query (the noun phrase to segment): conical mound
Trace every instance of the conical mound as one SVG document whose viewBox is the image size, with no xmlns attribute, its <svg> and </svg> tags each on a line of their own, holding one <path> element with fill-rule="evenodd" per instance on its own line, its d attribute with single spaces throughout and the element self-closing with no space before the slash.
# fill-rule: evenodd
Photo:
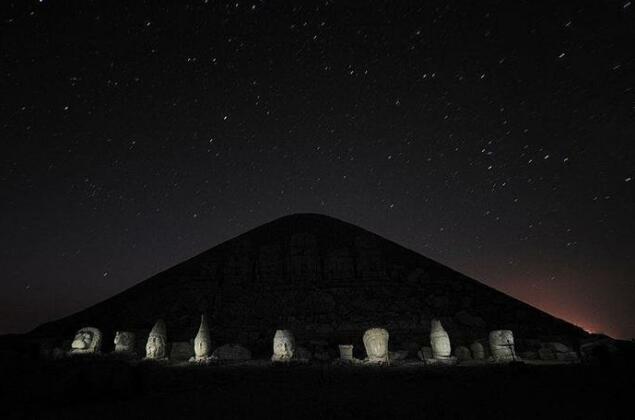
<svg viewBox="0 0 635 420">
<path fill-rule="evenodd" d="M 151 320 L 162 318 L 166 320 L 172 340 L 190 340 L 194 331 L 203 327 L 199 323 L 200 314 L 207 311 L 214 326 L 214 340 L 237 343 L 269 351 L 272 336 L 278 328 L 291 329 L 298 340 L 325 340 L 334 343 L 360 339 L 367 328 L 381 327 L 390 331 L 391 343 L 425 342 L 429 336 L 431 319 L 439 319 L 454 342 L 466 346 L 478 339 L 486 339 L 490 330 L 512 329 L 516 338 L 563 337 L 579 338 L 585 335 L 584 331 L 388 240 L 358 227 L 327 216 L 312 214 L 298 214 L 277 219 L 219 245 L 148 279 L 116 296 L 76 314 L 37 328 L 33 334 L 64 337 L 86 324 L 94 325 L 106 332 L 118 326 L 140 330 L 149 329 Z"/>
</svg>

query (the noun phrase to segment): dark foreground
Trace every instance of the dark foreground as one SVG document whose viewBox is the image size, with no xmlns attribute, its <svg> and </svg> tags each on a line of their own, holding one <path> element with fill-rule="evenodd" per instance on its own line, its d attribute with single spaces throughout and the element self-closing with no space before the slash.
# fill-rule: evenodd
<svg viewBox="0 0 635 420">
<path fill-rule="evenodd" d="M 149 363 L 131 364 L 120 360 L 88 358 L 11 364 L 4 360 L 0 368 L 0 418 L 58 418 L 62 419 L 121 418 L 216 418 L 396 418 L 559 418 L 633 418 L 634 372 L 633 367 L 572 365 L 534 366 L 529 365 L 434 367 L 347 368 L 324 365 L 273 367 L 263 362 L 240 366 L 165 366 Z"/>
</svg>

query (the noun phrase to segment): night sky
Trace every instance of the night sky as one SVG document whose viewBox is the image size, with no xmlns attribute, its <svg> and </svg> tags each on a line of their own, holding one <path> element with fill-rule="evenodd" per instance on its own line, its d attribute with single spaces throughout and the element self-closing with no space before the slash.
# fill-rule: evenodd
<svg viewBox="0 0 635 420">
<path fill-rule="evenodd" d="M 635 175 L 635 6 L 629 1 L 532 1 L 308 2 L 132 1 L 22 1 L 2 2 L 0 45 L 0 333 L 28 331 L 40 323 L 83 309 L 127 288 L 164 269 L 261 224 L 293 212 L 325 213 L 366 228 L 590 331 L 630 338 L 635 336 L 635 238 L 633 182 Z"/>
</svg>

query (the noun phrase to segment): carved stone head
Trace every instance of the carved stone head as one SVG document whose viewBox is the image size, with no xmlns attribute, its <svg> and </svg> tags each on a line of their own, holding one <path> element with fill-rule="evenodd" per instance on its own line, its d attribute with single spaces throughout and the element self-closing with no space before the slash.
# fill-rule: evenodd
<svg viewBox="0 0 635 420">
<path fill-rule="evenodd" d="M 367 361 L 375 363 L 380 363 L 389 362 L 389 355 L 388 348 L 389 334 L 385 329 L 379 328 L 374 328 L 366 331 L 363 337 L 363 341 L 367 355 Z"/>
<path fill-rule="evenodd" d="M 84 327 L 77 332 L 71 345 L 71 353 L 94 353 L 99 351 L 101 348 L 102 333 L 96 328 L 90 327 Z"/>
<path fill-rule="evenodd" d="M 449 358 L 451 355 L 451 346 L 449 336 L 447 332 L 444 329 L 440 321 L 435 319 L 431 323 L 431 327 L 430 340 L 433 356 L 436 359 Z"/>
<path fill-rule="evenodd" d="M 153 328 L 150 333 L 146 345 L 146 358 L 151 359 L 162 359 L 166 358 L 167 352 L 167 336 L 165 323 L 159 319 Z"/>
<path fill-rule="evenodd" d="M 490 350 L 495 361 L 499 361 L 503 362 L 516 360 L 517 357 L 515 353 L 513 332 L 510 330 L 495 330 L 490 332 L 489 339 Z"/>
<path fill-rule="evenodd" d="M 115 348 L 115 352 L 134 352 L 135 348 L 135 334 L 131 332 L 123 331 L 117 331 L 114 340 Z"/>
<path fill-rule="evenodd" d="M 203 360 L 211 356 L 212 351 L 211 346 L 211 339 L 205 315 L 203 314 L 201 317 L 201 323 L 197 334 L 194 340 L 194 351 L 196 360 Z"/>
<path fill-rule="evenodd" d="M 293 335 L 291 331 L 287 330 L 277 330 L 274 336 L 273 345 L 273 352 L 272 361 L 287 361 L 292 359 L 294 355 L 295 351 L 295 340 Z"/>
</svg>

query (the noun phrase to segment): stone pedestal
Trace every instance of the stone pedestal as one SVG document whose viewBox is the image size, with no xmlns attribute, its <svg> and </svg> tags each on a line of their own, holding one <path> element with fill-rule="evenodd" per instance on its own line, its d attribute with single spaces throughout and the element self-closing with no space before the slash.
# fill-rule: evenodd
<svg viewBox="0 0 635 420">
<path fill-rule="evenodd" d="M 450 340 L 448 335 L 444 328 L 439 320 L 432 320 L 431 324 L 431 328 L 430 339 L 433 357 L 436 359 L 447 358 L 451 356 L 451 349 Z"/>
</svg>

